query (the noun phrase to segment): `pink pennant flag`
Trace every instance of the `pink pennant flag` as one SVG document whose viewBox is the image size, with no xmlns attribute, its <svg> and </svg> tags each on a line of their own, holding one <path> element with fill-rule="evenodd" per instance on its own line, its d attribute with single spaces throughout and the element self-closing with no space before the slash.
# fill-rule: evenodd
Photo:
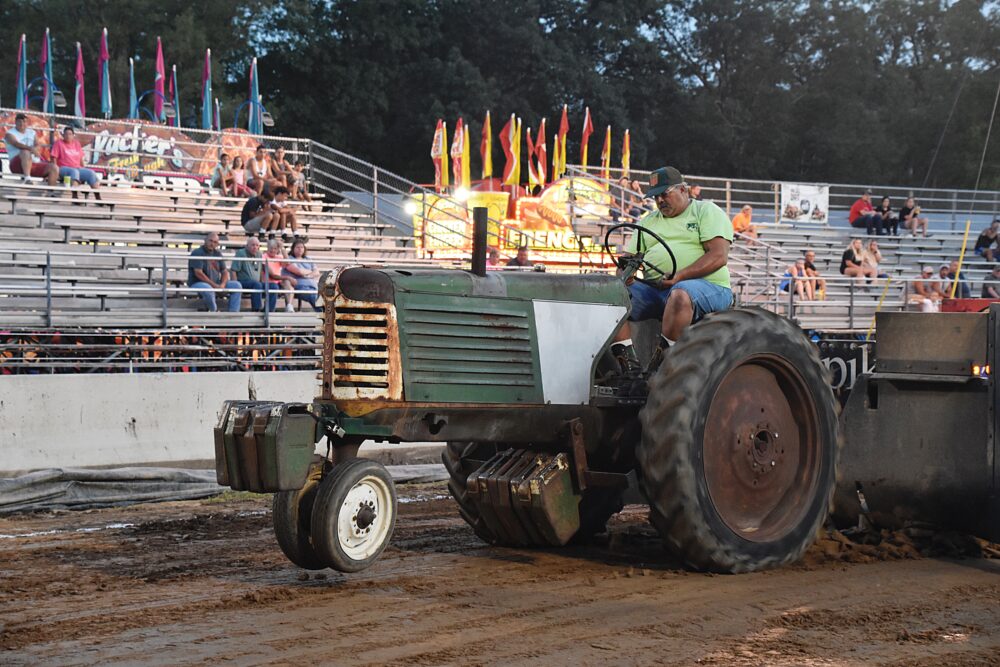
<svg viewBox="0 0 1000 667">
<path fill-rule="evenodd" d="M 155 74 L 154 89 L 157 94 L 154 103 L 154 114 L 159 121 L 163 121 L 164 117 L 163 112 L 163 103 L 165 99 L 165 67 L 161 39 L 157 36 L 157 49 L 155 67 Z"/>
<path fill-rule="evenodd" d="M 86 115 L 84 88 L 84 73 L 85 71 L 80 41 L 76 43 L 77 51 L 77 59 L 75 71 L 75 79 L 76 83 L 74 99 L 75 100 L 74 111 L 76 116 L 83 119 Z"/>
</svg>

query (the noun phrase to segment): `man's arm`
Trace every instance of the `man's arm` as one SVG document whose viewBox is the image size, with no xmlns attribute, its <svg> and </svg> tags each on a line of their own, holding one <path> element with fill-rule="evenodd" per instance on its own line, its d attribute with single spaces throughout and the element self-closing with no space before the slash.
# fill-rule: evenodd
<svg viewBox="0 0 1000 667">
<path fill-rule="evenodd" d="M 669 280 L 665 279 L 661 280 L 661 288 L 669 287 L 683 280 L 702 278 L 725 266 L 728 262 L 728 257 L 730 242 L 722 237 L 715 237 L 706 241 L 702 245 L 706 252 L 692 264 L 676 272 L 673 278 Z"/>
<path fill-rule="evenodd" d="M 990 296 L 995 299 L 1000 299 L 1000 295 L 992 284 L 987 286 L 987 291 Z"/>
<path fill-rule="evenodd" d="M 204 282 L 208 284 L 214 288 L 220 287 L 220 285 L 213 283 L 202 269 L 198 268 L 194 268 L 193 272 L 196 277 L 200 282 Z"/>
<path fill-rule="evenodd" d="M 14 138 L 12 134 L 8 132 L 5 135 L 4 140 L 6 144 L 12 145 L 16 148 L 20 150 L 26 150 L 31 151 L 35 153 L 36 147 L 32 147 L 21 143 Z"/>
</svg>

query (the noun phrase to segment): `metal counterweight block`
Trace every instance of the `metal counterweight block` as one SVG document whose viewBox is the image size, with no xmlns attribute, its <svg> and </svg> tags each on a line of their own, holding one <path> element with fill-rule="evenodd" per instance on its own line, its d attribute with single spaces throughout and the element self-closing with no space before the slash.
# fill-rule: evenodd
<svg viewBox="0 0 1000 667">
<path fill-rule="evenodd" d="M 483 520 L 493 533 L 504 536 L 504 542 L 522 545 L 560 546 L 567 543 L 580 528 L 579 503 L 582 496 L 574 489 L 569 458 L 564 452 L 554 455 L 524 450 L 511 449 L 497 454 L 468 477 L 467 486 L 470 497 L 476 505 Z"/>
</svg>

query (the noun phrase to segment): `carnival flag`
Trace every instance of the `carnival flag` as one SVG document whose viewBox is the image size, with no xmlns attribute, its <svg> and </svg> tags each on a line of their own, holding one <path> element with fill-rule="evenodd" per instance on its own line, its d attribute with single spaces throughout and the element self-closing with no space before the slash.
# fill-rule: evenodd
<svg viewBox="0 0 1000 667">
<path fill-rule="evenodd" d="M 84 76 L 85 70 L 80 42 L 76 42 L 77 54 L 77 60 L 75 72 L 74 115 L 82 120 L 86 115 L 84 87 Z"/>
<path fill-rule="evenodd" d="M 165 98 L 166 74 L 161 39 L 157 36 L 157 46 L 155 66 L 154 90 L 156 94 L 154 101 L 154 116 L 158 122 L 163 122 L 165 117 L 163 110 L 163 105 Z"/>
<path fill-rule="evenodd" d="M 201 90 L 202 116 L 202 129 L 207 130 L 212 130 L 213 114 L 212 103 L 213 101 L 211 79 L 211 54 L 210 49 L 206 49 L 203 70 L 203 77 Z"/>
<path fill-rule="evenodd" d="M 221 122 L 221 107 L 218 98 L 215 98 L 214 107 L 214 129 L 218 131 L 222 131 Z"/>
<path fill-rule="evenodd" d="M 564 105 L 557 136 L 559 141 L 559 147 L 558 154 L 554 156 L 554 160 L 558 160 L 558 170 L 554 169 L 553 180 L 562 176 L 566 172 L 567 156 L 567 139 L 569 130 L 568 113 L 568 106 Z"/>
<path fill-rule="evenodd" d="M 594 133 L 594 129 L 589 107 L 586 108 L 581 140 L 581 165 L 585 168 L 588 162 L 588 144 L 590 136 Z"/>
<path fill-rule="evenodd" d="M 621 157 L 622 174 L 625 178 L 630 176 L 630 134 L 628 129 L 626 129 L 624 135 L 622 149 L 622 159 Z"/>
<path fill-rule="evenodd" d="M 27 71 L 26 36 L 22 34 L 20 40 L 18 56 L 17 62 L 18 62 L 15 108 L 20 109 L 27 109 Z"/>
<path fill-rule="evenodd" d="M 471 155 L 470 134 L 469 125 L 465 124 L 463 127 L 464 134 L 462 163 L 463 167 L 462 174 L 462 186 L 468 190 L 471 186 Z"/>
<path fill-rule="evenodd" d="M 251 134 L 259 135 L 263 133 L 263 129 L 262 114 L 260 104 L 259 84 L 257 70 L 257 60 L 255 56 L 252 60 L 250 74 L 249 89 L 249 101 L 250 105 L 248 121 L 248 129 Z"/>
<path fill-rule="evenodd" d="M 179 102 L 179 92 L 176 77 L 176 64 L 172 65 L 170 87 L 170 98 L 174 109 L 173 126 L 178 128 L 181 127 L 181 108 Z"/>
<path fill-rule="evenodd" d="M 446 125 L 442 119 L 438 119 L 433 139 L 430 153 L 435 169 L 435 189 L 439 192 L 443 192 L 448 184 L 448 169 L 446 151 L 447 142 L 446 131 Z"/>
<path fill-rule="evenodd" d="M 601 177 L 606 181 L 610 180 L 611 145 L 611 126 L 608 124 L 606 131 L 605 139 L 601 155 Z"/>
<path fill-rule="evenodd" d="M 45 35 L 40 60 L 40 65 L 43 73 L 44 91 L 44 96 L 43 109 L 45 113 L 55 114 L 55 102 L 54 98 L 52 69 L 50 33 L 48 28 L 46 28 Z"/>
<path fill-rule="evenodd" d="M 536 143 L 535 153 L 537 160 L 537 170 L 540 186 L 544 187 L 546 183 L 546 175 L 547 150 L 546 143 L 546 122 L 543 117 L 539 127 Z"/>
<path fill-rule="evenodd" d="M 535 187 L 540 185 L 534 158 L 535 150 L 535 145 L 532 139 L 530 126 L 526 131 L 527 157 L 528 183 L 529 190 L 533 190 Z"/>
<path fill-rule="evenodd" d="M 516 144 L 515 135 L 517 128 L 517 121 L 513 113 L 510 118 L 500 131 L 500 142 L 506 158 L 503 174 L 503 185 L 517 185 L 515 170 L 515 167 L 517 159 L 514 150 Z"/>
<path fill-rule="evenodd" d="M 102 33 L 99 57 L 98 60 L 98 70 L 99 86 L 101 102 L 101 111 L 105 118 L 110 118 L 112 111 L 112 105 L 111 90 L 109 76 L 109 64 L 110 58 L 107 37 L 107 28 L 104 28 Z"/>
<path fill-rule="evenodd" d="M 481 134 L 481 143 L 480 148 L 482 163 L 482 179 L 492 178 L 493 174 L 492 163 L 492 137 L 490 111 L 487 111 Z"/>
<path fill-rule="evenodd" d="M 129 60 L 129 81 L 130 85 L 129 90 L 129 112 L 127 117 L 130 119 L 136 119 L 139 117 L 134 72 L 134 59 L 130 57 Z"/>
<path fill-rule="evenodd" d="M 512 150 L 515 156 L 515 176 L 514 184 L 518 186 L 521 182 L 521 173 L 523 161 L 521 155 L 522 120 L 519 116 L 516 122 L 516 128 Z"/>
<path fill-rule="evenodd" d="M 454 134 L 450 149 L 450 153 L 452 164 L 452 172 L 456 186 L 461 186 L 463 169 L 462 160 L 464 149 L 463 143 L 464 143 L 463 119 L 459 118 L 455 126 Z"/>
</svg>

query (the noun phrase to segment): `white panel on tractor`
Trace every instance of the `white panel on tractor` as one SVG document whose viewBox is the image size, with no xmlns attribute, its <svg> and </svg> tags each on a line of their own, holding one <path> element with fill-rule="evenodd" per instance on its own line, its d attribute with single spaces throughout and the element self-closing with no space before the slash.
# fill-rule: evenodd
<svg viewBox="0 0 1000 667">
<path fill-rule="evenodd" d="M 598 355 L 627 312 L 626 307 L 601 304 L 562 302 L 533 300 L 544 399 L 546 403 L 559 404 L 584 404 L 590 401 L 591 369 L 594 358 Z"/>
</svg>

